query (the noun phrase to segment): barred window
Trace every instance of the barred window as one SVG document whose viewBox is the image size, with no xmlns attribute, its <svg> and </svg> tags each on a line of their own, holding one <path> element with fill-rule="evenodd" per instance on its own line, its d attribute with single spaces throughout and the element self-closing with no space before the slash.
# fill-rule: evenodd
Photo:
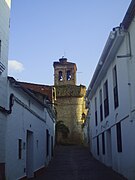
<svg viewBox="0 0 135 180">
<path fill-rule="evenodd" d="M 18 139 L 18 159 L 22 159 L 22 139 Z"/>
<path fill-rule="evenodd" d="M 95 125 L 97 126 L 98 125 L 97 112 L 97 98 L 95 96 Z"/>
<path fill-rule="evenodd" d="M 50 144 L 49 141 L 50 135 L 49 134 L 49 130 L 47 128 L 46 133 L 46 156 L 50 155 L 49 154 L 49 148 Z"/>
<path fill-rule="evenodd" d="M 117 78 L 117 72 L 116 65 L 113 69 L 113 86 L 114 100 L 114 108 L 116 109 L 119 105 L 118 95 L 118 91 Z"/>
<path fill-rule="evenodd" d="M 102 89 L 100 89 L 99 94 L 100 106 L 100 121 L 103 121 L 103 111 L 102 98 Z"/>
<path fill-rule="evenodd" d="M 97 136 L 97 155 L 99 155 L 99 136 Z"/>
<path fill-rule="evenodd" d="M 116 128 L 117 138 L 117 150 L 118 152 L 122 152 L 122 141 L 121 128 L 121 123 L 120 122 L 116 124 Z"/>
<path fill-rule="evenodd" d="M 102 136 L 102 153 L 105 154 L 105 136 L 103 131 Z"/>
<path fill-rule="evenodd" d="M 106 82 L 104 84 L 104 115 L 106 118 L 109 114 L 109 103 L 108 90 L 108 82 L 106 79 Z"/>
</svg>

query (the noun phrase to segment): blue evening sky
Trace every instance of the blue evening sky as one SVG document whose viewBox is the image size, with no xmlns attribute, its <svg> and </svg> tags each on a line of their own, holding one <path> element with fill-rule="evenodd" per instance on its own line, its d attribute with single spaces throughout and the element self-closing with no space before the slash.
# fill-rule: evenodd
<svg viewBox="0 0 135 180">
<path fill-rule="evenodd" d="M 49 85 L 53 85 L 53 62 L 64 56 L 70 61 L 76 63 L 77 67 L 77 84 L 82 84 L 88 86 L 89 84 L 109 34 L 113 27 L 119 26 L 124 17 L 131 0 L 12 0 L 10 32 L 9 55 L 9 59 L 12 66 L 9 71 L 9 75 L 14 76 L 14 78 L 18 80 Z M 18 63 L 19 68 L 14 67 Z M 17 63 L 11 63 L 15 61 Z"/>
</svg>

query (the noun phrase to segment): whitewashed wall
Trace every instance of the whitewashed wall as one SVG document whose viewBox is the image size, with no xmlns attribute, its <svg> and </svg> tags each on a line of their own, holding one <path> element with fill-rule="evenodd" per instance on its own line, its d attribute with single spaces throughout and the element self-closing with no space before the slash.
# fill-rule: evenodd
<svg viewBox="0 0 135 180">
<path fill-rule="evenodd" d="M 7 71 L 8 57 L 8 53 L 9 35 L 9 24 L 10 6 L 10 0 L 8 2 L 4 0 L 0 0 L 0 34 L 1 46 L 0 61 L 1 65 L 6 69 L 1 73 L 0 72 L 0 106 L 7 107 Z M 6 122 L 6 116 L 0 112 L 0 163 L 5 163 L 5 140 Z M 0 71 L 1 72 L 1 69 Z"/>
<path fill-rule="evenodd" d="M 55 138 L 54 135 L 54 123 L 48 114 L 49 113 L 45 110 L 44 112 L 44 108 L 27 94 L 23 92 L 20 88 L 13 88 L 13 87 L 9 85 L 9 97 L 12 92 L 15 96 L 15 99 L 14 104 L 12 109 L 12 113 L 8 116 L 7 123 L 6 149 L 6 178 L 9 180 L 18 179 L 18 178 L 26 176 L 27 172 L 26 158 L 27 140 L 27 132 L 28 130 L 32 132 L 33 132 L 33 170 L 34 172 L 42 168 L 47 164 L 48 164 L 52 156 L 51 155 L 51 138 L 50 141 L 50 152 L 48 157 L 46 157 L 46 131 L 48 128 L 50 136 L 53 136 L 53 140 Z M 22 139 L 23 148 L 22 151 L 22 159 L 18 159 L 18 139 Z"/>
<path fill-rule="evenodd" d="M 108 166 L 110 166 L 115 170 L 130 180 L 135 180 L 135 158 L 134 154 L 135 146 L 135 141 L 133 140 L 135 135 L 135 47 L 135 25 L 134 20 L 131 24 L 129 29 L 131 42 L 131 48 L 132 56 L 123 58 L 117 58 L 117 55 L 124 55 L 129 54 L 129 37 L 127 32 L 124 40 L 119 49 L 113 61 L 107 71 L 105 78 L 101 80 L 101 82 L 96 90 L 95 95 L 92 97 L 90 109 L 91 111 L 90 123 L 91 141 L 91 150 L 93 155 L 99 160 L 104 163 Z M 101 88 L 103 93 L 103 85 L 106 80 L 108 80 L 109 105 L 109 115 L 100 122 L 99 96 L 99 92 Z M 114 109 L 113 90 L 113 76 L 112 71 L 115 64 L 117 68 L 118 91 L 119 99 L 119 104 L 118 108 Z M 116 122 L 121 121 L 122 139 L 122 152 L 117 152 Z M 94 107 L 95 105 L 94 100 L 97 96 L 98 114 L 98 127 L 95 126 L 95 119 L 94 114 L 95 112 Z M 105 146 L 106 152 L 104 156 L 102 153 L 102 143 L 101 136 L 102 132 L 105 132 Z M 100 153 L 97 156 L 97 144 L 96 137 L 99 136 L 99 149 Z M 111 141 L 110 146 L 108 140 L 108 134 L 110 128 L 111 137 L 110 140 Z M 104 116 L 104 106 L 103 108 L 103 118 Z M 108 148 L 111 147 L 111 150 Z"/>
<path fill-rule="evenodd" d="M 5 69 L 0 75 L 0 100 L 1 104 L 0 105 L 5 107 L 7 104 L 6 100 L 7 94 L 7 85 L 6 87 L 7 82 L 6 78 L 7 78 L 8 56 L 9 37 L 9 23 L 10 9 L 9 4 L 10 6 L 10 0 L 8 3 L 4 0 L 0 0 L 0 35 L 1 45 L 1 49 L 0 62 L 4 65 Z"/>
</svg>

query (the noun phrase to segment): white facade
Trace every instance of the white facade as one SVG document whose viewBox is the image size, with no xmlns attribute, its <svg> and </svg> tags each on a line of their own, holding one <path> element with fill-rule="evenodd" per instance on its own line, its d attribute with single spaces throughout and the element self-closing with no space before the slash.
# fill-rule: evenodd
<svg viewBox="0 0 135 180">
<path fill-rule="evenodd" d="M 0 109 L 6 108 L 7 106 L 7 73 L 8 55 L 9 35 L 9 25 L 10 7 L 10 0 L 0 0 Z M 5 162 L 5 140 L 6 122 L 6 118 L 5 114 L 0 111 L 0 178 L 3 178 L 4 174 Z"/>
<path fill-rule="evenodd" d="M 135 1 L 132 1 L 123 21 L 119 27 L 114 28 L 112 32 L 111 32 L 104 49 L 98 64 L 87 92 L 87 100 L 91 102 L 88 106 L 90 110 L 90 121 L 89 121 L 91 145 L 91 151 L 94 156 L 103 163 L 111 167 L 116 171 L 124 176 L 130 180 L 135 180 L 135 154 L 134 156 L 135 143 L 134 139 L 135 133 L 135 47 L 135 17 L 134 19 L 135 12 L 132 10 L 135 9 Z"/>
<path fill-rule="evenodd" d="M 53 151 L 54 145 L 55 133 L 54 135 L 55 129 L 55 119 L 50 116 L 47 109 L 39 102 L 35 99 L 26 91 L 17 86 L 15 82 L 9 81 L 8 94 L 9 100 L 11 94 L 15 95 L 13 96 L 11 112 L 7 117 L 7 122 L 6 145 L 6 163 L 5 167 L 6 173 L 6 177 L 8 180 L 19 179 L 25 177 L 34 177 L 34 173 L 43 168 L 48 164 L 51 159 Z M 9 103 L 10 105 L 10 100 Z"/>
<path fill-rule="evenodd" d="M 10 10 L 10 1 L 8 0 L 0 0 L 0 100 L 1 104 L 0 105 L 1 106 L 5 107 L 7 104 L 6 95 L 7 97 L 7 89 L 6 85 L 7 83 L 6 79 L 7 77 L 8 54 L 9 38 L 9 32 Z"/>
</svg>

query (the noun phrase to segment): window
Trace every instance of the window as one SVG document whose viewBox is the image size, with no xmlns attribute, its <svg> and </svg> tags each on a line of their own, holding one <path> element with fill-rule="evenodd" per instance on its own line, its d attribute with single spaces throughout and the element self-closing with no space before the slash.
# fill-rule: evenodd
<svg viewBox="0 0 135 180">
<path fill-rule="evenodd" d="M 105 140 L 104 131 L 102 134 L 102 153 L 105 154 Z"/>
<path fill-rule="evenodd" d="M 122 152 L 122 141 L 121 128 L 121 123 L 120 122 L 116 124 L 116 128 L 117 138 L 117 150 L 118 152 Z"/>
<path fill-rule="evenodd" d="M 95 96 L 95 125 L 97 126 L 98 125 L 97 116 L 97 98 Z"/>
<path fill-rule="evenodd" d="M 18 139 L 18 159 L 22 159 L 22 139 Z"/>
<path fill-rule="evenodd" d="M 106 82 L 104 84 L 104 115 L 106 118 L 109 114 L 109 105 L 108 92 L 108 82 L 106 79 Z"/>
<path fill-rule="evenodd" d="M 54 148 L 53 141 L 53 136 L 51 136 L 51 154 L 53 157 L 54 152 L 53 154 L 53 146 Z"/>
<path fill-rule="evenodd" d="M 114 108 L 116 109 L 119 105 L 118 96 L 118 92 L 117 79 L 117 72 L 116 65 L 113 69 L 113 86 L 114 100 Z"/>
<path fill-rule="evenodd" d="M 53 87 L 52 92 L 53 100 L 56 100 L 56 89 L 57 88 Z"/>
<path fill-rule="evenodd" d="M 99 136 L 97 136 L 97 155 L 99 155 Z"/>
<path fill-rule="evenodd" d="M 67 81 L 70 81 L 71 79 L 71 73 L 69 69 L 67 72 Z"/>
<path fill-rule="evenodd" d="M 36 144 L 38 150 L 39 145 L 39 141 L 37 140 L 36 139 Z"/>
<path fill-rule="evenodd" d="M 63 76 L 62 71 L 59 71 L 59 81 L 63 81 Z"/>
<path fill-rule="evenodd" d="M 102 100 L 102 89 L 100 89 L 99 94 L 100 106 L 100 121 L 103 121 L 103 113 Z"/>
<path fill-rule="evenodd" d="M 49 154 L 49 132 L 50 131 L 46 130 L 46 156 L 50 155 Z"/>
</svg>

